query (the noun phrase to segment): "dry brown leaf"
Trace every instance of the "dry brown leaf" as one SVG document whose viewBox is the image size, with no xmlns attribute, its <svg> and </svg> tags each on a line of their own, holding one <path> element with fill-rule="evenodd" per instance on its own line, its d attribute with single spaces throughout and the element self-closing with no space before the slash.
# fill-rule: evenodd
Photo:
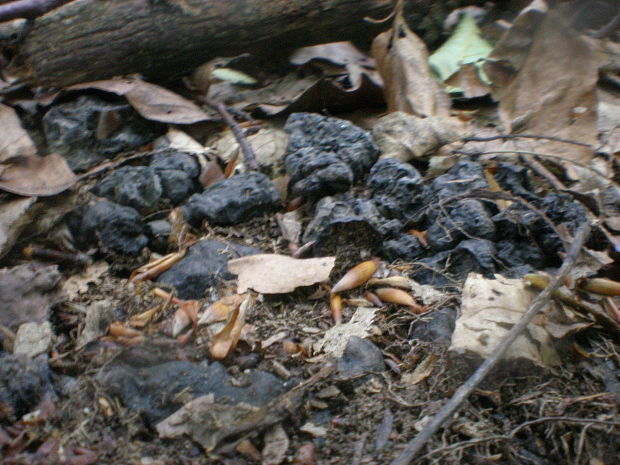
<svg viewBox="0 0 620 465">
<path fill-rule="evenodd" d="M 156 85 L 136 79 L 128 79 L 124 78 L 89 82 L 70 86 L 65 90 L 73 90 L 96 89 L 125 97 L 137 112 L 146 119 L 171 124 L 191 124 L 204 121 L 210 121 L 215 120 L 205 112 L 197 105 L 175 93 Z"/>
<path fill-rule="evenodd" d="M 17 115 L 13 109 L 5 105 L 0 104 L 0 125 L 3 137 L 0 143 L 0 189 L 19 195 L 30 196 L 49 196 L 57 194 L 71 187 L 77 180 L 64 158 L 54 153 L 44 157 L 38 156 L 36 148 L 29 135 L 23 128 Z"/>
<path fill-rule="evenodd" d="M 19 195 L 30 196 L 51 196 L 59 193 L 74 185 L 77 179 L 64 158 L 57 154 L 51 154 L 44 157 L 40 157 L 36 155 L 26 156 L 17 156 L 3 161 L 0 165 L 0 189 Z"/>
<path fill-rule="evenodd" d="M 520 62 L 514 58 L 515 54 L 501 56 L 501 41 L 491 55 L 491 59 L 501 63 L 513 61 L 511 71 L 516 71 L 515 77 L 506 79 L 505 87 L 496 95 L 500 95 L 500 117 L 505 128 L 512 133 L 524 133 L 562 138 L 589 145 L 590 147 L 547 140 L 537 140 L 534 146 L 528 141 L 529 150 L 558 156 L 585 164 L 594 156 L 593 148 L 597 142 L 595 89 L 598 78 L 598 64 L 596 56 L 590 46 L 575 31 L 564 25 L 562 18 L 552 11 L 547 14 L 535 30 L 534 37 L 520 68 L 516 68 Z M 495 86 L 501 88 L 502 82 L 489 67 Z M 540 20 L 539 12 L 535 22 Z"/>
<path fill-rule="evenodd" d="M 247 294 L 243 303 L 232 312 L 229 320 L 221 331 L 214 336 L 211 342 L 210 351 L 212 359 L 217 360 L 223 360 L 233 351 L 241 335 L 242 330 L 245 324 L 245 315 L 251 304 L 252 299 L 251 294 Z"/>
<path fill-rule="evenodd" d="M 82 272 L 72 275 L 63 283 L 62 288 L 69 300 L 73 300 L 80 294 L 82 294 L 88 291 L 89 284 L 96 283 L 103 274 L 108 270 L 109 266 L 105 261 L 99 261 L 87 266 Z"/>
<path fill-rule="evenodd" d="M 461 65 L 460 69 L 451 76 L 445 81 L 446 85 L 462 89 L 463 95 L 466 98 L 473 98 L 485 96 L 490 93 L 490 87 L 481 80 L 479 72 L 475 64 L 470 63 Z"/>
<path fill-rule="evenodd" d="M 240 306 L 244 299 L 244 295 L 234 294 L 236 295 L 226 296 L 211 304 L 203 313 L 198 320 L 198 325 L 208 324 L 227 320 L 234 309 Z"/>
<path fill-rule="evenodd" d="M 397 12 L 392 29 L 378 35 L 374 40 L 372 46 L 372 54 L 375 59 L 377 68 L 384 82 L 384 92 L 389 112 L 402 111 L 421 117 L 436 116 L 449 116 L 451 103 L 448 95 L 434 77 L 428 63 L 428 51 L 424 43 L 408 28 L 401 13 Z"/>
<path fill-rule="evenodd" d="M 246 292 L 250 288 L 260 293 L 271 294 L 278 294 L 291 292 L 300 286 L 307 286 L 327 280 L 335 262 L 335 257 L 329 257 L 306 259 L 298 259 L 276 254 L 257 254 L 228 261 L 228 268 L 231 273 L 238 275 L 238 293 Z"/>
</svg>

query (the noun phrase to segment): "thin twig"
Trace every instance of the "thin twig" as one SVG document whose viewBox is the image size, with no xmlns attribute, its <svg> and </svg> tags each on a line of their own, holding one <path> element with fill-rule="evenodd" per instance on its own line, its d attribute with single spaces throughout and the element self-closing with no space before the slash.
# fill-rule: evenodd
<svg viewBox="0 0 620 465">
<path fill-rule="evenodd" d="M 251 170 L 255 171 L 259 169 L 255 154 L 252 148 L 248 142 L 241 129 L 231 114 L 223 103 L 217 102 L 207 97 L 199 97 L 199 99 L 216 110 L 220 115 L 224 121 L 230 128 L 234 135 L 244 155 L 244 160 L 247 167 Z"/>
<path fill-rule="evenodd" d="M 575 263 L 590 231 L 590 224 L 587 222 L 581 225 L 575 236 L 568 254 L 557 274 L 550 282 L 548 286 L 538 295 L 518 322 L 513 327 L 493 352 L 458 390 L 448 402 L 416 437 L 409 442 L 401 454 L 393 461 L 390 465 L 408 465 L 435 433 L 453 414 L 484 378 L 488 375 L 511 345 L 544 306 L 548 304 L 553 292 L 561 285 Z"/>
<path fill-rule="evenodd" d="M 608 421 L 590 418 L 582 418 L 561 416 L 555 417 L 543 417 L 522 423 L 516 427 L 507 434 L 503 435 L 495 435 L 463 441 L 440 447 L 425 454 L 422 458 L 428 458 L 439 453 L 444 453 L 452 450 L 470 447 L 487 442 L 502 441 L 512 440 L 520 431 L 532 425 L 548 422 L 561 422 L 577 424 L 596 425 L 616 427 L 620 427 L 620 422 Z"/>
<path fill-rule="evenodd" d="M 34 19 L 57 7 L 70 2 L 74 0 L 19 0 L 0 5 L 0 22 L 4 22 L 19 18 Z"/>
<path fill-rule="evenodd" d="M 547 180 L 552 187 L 559 191 L 564 191 L 568 188 L 552 173 L 534 157 L 525 155 L 520 158 L 525 163 L 537 174 Z"/>
<path fill-rule="evenodd" d="M 572 140 L 564 139 L 558 137 L 537 135 L 525 134 L 504 134 L 502 135 L 493 136 L 487 137 L 468 137 L 463 139 L 464 142 L 484 142 L 496 140 L 501 139 L 508 139 L 525 138 L 534 139 L 555 141 L 570 144 L 587 147 L 591 148 L 590 144 L 580 142 Z"/>
</svg>

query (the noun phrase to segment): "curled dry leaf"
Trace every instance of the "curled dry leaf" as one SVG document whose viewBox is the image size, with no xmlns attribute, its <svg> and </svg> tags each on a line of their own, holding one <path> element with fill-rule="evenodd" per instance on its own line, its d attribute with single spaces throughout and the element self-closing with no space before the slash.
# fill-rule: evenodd
<svg viewBox="0 0 620 465">
<path fill-rule="evenodd" d="M 332 294 L 343 292 L 360 286 L 367 282 L 378 269 L 380 264 L 379 260 L 375 259 L 365 261 L 357 265 L 347 272 L 333 287 L 331 291 Z"/>
<path fill-rule="evenodd" d="M 148 325 L 152 321 L 153 321 L 158 312 L 162 309 L 162 305 L 157 305 L 137 315 L 132 316 L 128 322 L 130 326 L 135 327 L 133 328 L 141 329 Z"/>
<path fill-rule="evenodd" d="M 215 322 L 226 321 L 234 310 L 240 306 L 244 299 L 245 295 L 235 294 L 236 295 L 226 296 L 211 304 L 203 313 L 198 320 L 198 325 L 207 325 Z"/>
<path fill-rule="evenodd" d="M 372 54 L 376 61 L 377 68 L 384 82 L 384 92 L 389 112 L 402 111 L 421 117 L 438 116 L 449 116 L 451 103 L 447 94 L 442 88 L 433 75 L 428 62 L 428 51 L 425 44 L 412 32 L 406 24 L 402 12 L 396 13 L 392 29 L 378 35 L 372 43 Z"/>
<path fill-rule="evenodd" d="M 120 79 L 103 80 L 79 84 L 68 87 L 67 90 L 76 90 L 95 89 L 125 97 L 135 110 L 146 119 L 171 124 L 191 124 L 203 121 L 211 121 L 217 119 L 211 117 L 195 104 L 177 94 L 159 86 L 141 80 L 124 78 Z"/>
<path fill-rule="evenodd" d="M 268 294 L 278 294 L 291 292 L 298 287 L 311 285 L 328 279 L 335 262 L 335 257 L 327 257 L 307 259 L 298 259 L 276 254 L 260 254 L 242 257 L 228 261 L 228 268 L 231 273 L 238 275 L 238 285 L 237 292 L 242 293 L 251 288 L 257 292 Z"/>
<path fill-rule="evenodd" d="M 242 330 L 245 324 L 245 315 L 253 300 L 251 294 L 247 294 L 242 304 L 234 310 L 224 328 L 214 336 L 211 342 L 210 351 L 212 359 L 217 360 L 224 360 L 234 349 L 241 335 Z"/>
</svg>

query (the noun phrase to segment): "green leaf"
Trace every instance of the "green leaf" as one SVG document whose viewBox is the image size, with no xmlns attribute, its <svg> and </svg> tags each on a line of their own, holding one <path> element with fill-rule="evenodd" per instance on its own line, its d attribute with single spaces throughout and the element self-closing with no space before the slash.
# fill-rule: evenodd
<svg viewBox="0 0 620 465">
<path fill-rule="evenodd" d="M 450 37 L 444 44 L 429 57 L 429 64 L 441 81 L 445 81 L 460 68 L 462 64 L 474 63 L 479 64 L 486 58 L 492 49 L 491 45 L 481 37 L 481 32 L 474 20 L 470 15 L 464 14 Z M 485 75 L 481 74 L 480 77 L 485 82 L 489 82 Z"/>
</svg>

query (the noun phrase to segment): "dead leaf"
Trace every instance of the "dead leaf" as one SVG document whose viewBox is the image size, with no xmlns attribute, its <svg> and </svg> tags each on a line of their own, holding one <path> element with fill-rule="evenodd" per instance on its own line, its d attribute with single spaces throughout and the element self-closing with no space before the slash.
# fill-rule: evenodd
<svg viewBox="0 0 620 465">
<path fill-rule="evenodd" d="M 462 65 L 459 70 L 449 77 L 445 82 L 446 85 L 453 88 L 458 88 L 462 93 L 464 98 L 475 98 L 484 96 L 490 93 L 490 86 L 481 80 L 477 66 L 471 63 Z"/>
<path fill-rule="evenodd" d="M 588 44 L 573 30 L 564 24 L 562 19 L 551 10 L 536 28 L 530 48 L 524 47 L 526 54 L 524 60 L 516 60 L 514 50 L 500 54 L 506 48 L 500 42 L 489 58 L 500 64 L 512 61 L 510 71 L 516 73 L 512 79 L 500 79 L 491 67 L 487 68 L 496 89 L 503 87 L 496 95 L 500 95 L 500 117 L 505 128 L 512 133 L 522 132 L 571 140 L 588 146 L 572 144 L 549 140 L 538 140 L 533 148 L 531 141 L 522 149 L 555 155 L 584 164 L 588 163 L 594 155 L 593 147 L 597 144 L 596 113 L 596 98 L 595 91 L 598 78 L 598 64 L 596 55 Z M 540 13 L 536 13 L 534 24 L 540 20 Z M 514 34 L 523 32 L 517 29 Z"/>
<path fill-rule="evenodd" d="M 221 331 L 212 338 L 210 348 L 210 353 L 213 360 L 223 360 L 233 351 L 241 335 L 242 330 L 245 324 L 245 316 L 251 304 L 252 300 L 251 294 L 247 294 L 243 303 L 232 312 L 229 320 Z"/>
<path fill-rule="evenodd" d="M 204 121 L 212 121 L 217 119 L 210 116 L 194 103 L 162 87 L 141 80 L 124 78 L 89 82 L 75 85 L 66 88 L 66 90 L 76 90 L 95 89 L 125 97 L 135 110 L 146 119 L 171 124 L 191 124 Z"/>
<path fill-rule="evenodd" d="M 69 300 L 73 300 L 80 294 L 82 294 L 88 291 L 89 284 L 96 283 L 103 274 L 108 271 L 109 265 L 104 261 L 99 261 L 87 266 L 82 272 L 72 275 L 63 283 L 62 288 Z"/>
<path fill-rule="evenodd" d="M 24 157 L 33 156 L 37 154 L 36 146 L 28 134 L 21 125 L 20 119 L 12 108 L 0 103 L 0 126 L 2 129 L 2 139 L 0 142 L 0 162 L 16 157 Z"/>
<path fill-rule="evenodd" d="M 198 325 L 207 325 L 215 322 L 226 321 L 232 312 L 241 305 L 244 299 L 244 295 L 234 294 L 236 295 L 226 296 L 211 304 L 203 313 L 198 320 Z"/>
<path fill-rule="evenodd" d="M 257 292 L 268 294 L 279 294 L 291 292 L 300 286 L 307 286 L 327 280 L 335 263 L 335 257 L 329 257 L 306 259 L 298 259 L 276 254 L 257 254 L 228 261 L 228 268 L 231 273 L 238 275 L 238 283 L 237 292 L 242 293 L 251 288 Z"/>
<path fill-rule="evenodd" d="M 520 279 L 509 279 L 497 274 L 494 279 L 488 279 L 476 273 L 470 273 L 463 287 L 462 295 L 461 316 L 457 319 L 449 351 L 453 355 L 462 359 L 471 357 L 479 360 L 486 359 L 503 339 L 505 335 L 529 307 L 536 294 L 525 287 L 524 281 Z M 546 367 L 560 364 L 560 358 L 549 333 L 542 326 L 531 323 L 524 334 L 520 335 L 512 344 L 503 357 L 503 361 L 528 361 L 537 366 Z M 549 315 L 551 311 L 548 307 L 544 314 Z"/>
<path fill-rule="evenodd" d="M 372 43 L 372 54 L 376 61 L 377 68 L 384 82 L 384 92 L 389 112 L 402 111 L 421 117 L 438 116 L 449 116 L 451 103 L 447 94 L 434 77 L 428 63 L 428 51 L 425 44 L 408 28 L 401 12 L 397 12 L 392 29 L 378 35 Z"/>
<path fill-rule="evenodd" d="M 349 321 L 335 326 L 326 331 L 322 340 L 317 342 L 314 346 L 314 352 L 323 352 L 336 358 L 341 357 L 351 336 L 357 336 L 361 338 L 365 338 L 369 336 L 371 327 L 376 317 L 378 310 L 377 308 L 373 308 L 359 307 Z"/>
<path fill-rule="evenodd" d="M 35 155 L 23 157 L 19 156 L 4 160 L 0 165 L 0 189 L 19 195 L 30 196 L 51 196 L 62 192 L 75 184 L 77 178 L 68 165 L 64 157 L 57 154 L 51 154 L 44 157 Z"/>
<path fill-rule="evenodd" d="M 267 431 L 264 436 L 264 446 L 262 452 L 263 461 L 262 462 L 263 465 L 280 465 L 285 459 L 290 442 L 288 437 L 280 422 Z"/>
<path fill-rule="evenodd" d="M 248 135 L 246 139 L 255 153 L 256 159 L 262 170 L 267 169 L 274 173 L 278 173 L 282 171 L 283 158 L 288 141 L 288 135 L 283 129 L 272 124 L 264 123 L 255 134 Z M 243 162 L 245 161 L 244 155 L 240 150 L 237 140 L 232 131 L 228 130 L 223 133 L 221 138 L 216 145 L 216 150 L 221 159 L 228 163 L 239 153 Z M 245 164 L 242 169 L 237 168 L 238 171 L 245 171 Z"/>
<path fill-rule="evenodd" d="M 0 104 L 0 126 L 3 132 L 3 139 L 0 143 L 0 189 L 19 195 L 30 196 L 49 196 L 57 194 L 71 187 L 78 180 L 64 158 L 54 153 L 44 157 L 38 156 L 36 148 L 27 132 L 22 128 L 20 120 L 13 109 L 5 105 Z"/>
</svg>

